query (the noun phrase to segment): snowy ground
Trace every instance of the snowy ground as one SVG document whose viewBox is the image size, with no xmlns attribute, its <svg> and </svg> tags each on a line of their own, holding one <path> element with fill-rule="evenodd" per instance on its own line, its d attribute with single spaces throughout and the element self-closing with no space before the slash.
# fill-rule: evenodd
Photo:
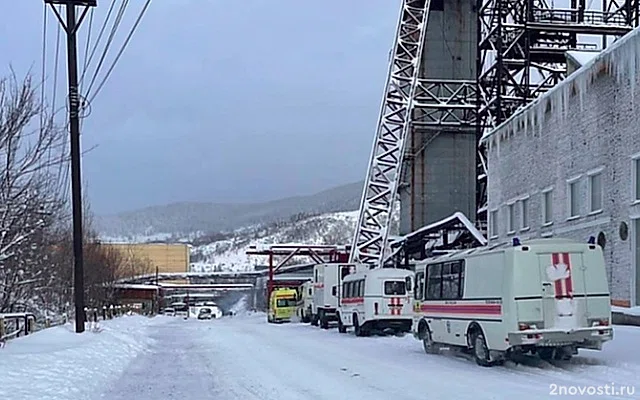
<svg viewBox="0 0 640 400">
<path fill-rule="evenodd" d="M 520 400 L 565 397 L 551 395 L 551 385 L 589 389 L 599 385 L 636 386 L 637 394 L 621 396 L 588 396 L 603 398 L 640 398 L 640 329 L 631 327 L 615 327 L 615 340 L 607 345 L 603 352 L 584 351 L 571 362 L 549 364 L 532 358 L 523 365 L 508 364 L 502 367 L 483 368 L 464 358 L 447 355 L 425 355 L 418 341 L 409 336 L 403 338 L 385 337 L 358 338 L 301 324 L 272 325 L 266 323 L 264 314 L 240 314 L 219 320 L 201 321 L 167 317 L 144 319 L 140 317 L 109 322 L 106 330 L 99 334 L 88 334 L 74 341 L 67 332 L 44 333 L 12 342 L 0 352 L 0 398 L 33 399 L 170 399 L 281 400 L 426 399 L 499 399 L 516 398 Z M 127 331 L 115 333 L 118 324 Z"/>
<path fill-rule="evenodd" d="M 121 373 L 133 359 L 146 351 L 153 341 L 147 333 L 147 329 L 172 320 L 168 319 L 148 318 L 140 316 L 127 316 L 99 323 L 101 330 L 98 334 L 88 329 L 84 333 L 79 335 L 74 332 L 74 326 L 69 324 L 40 331 L 28 336 L 9 341 L 4 348 L 0 349 L 0 399 L 41 400 L 73 399 L 77 400 L 90 398 L 95 391 L 99 391 Z"/>
</svg>

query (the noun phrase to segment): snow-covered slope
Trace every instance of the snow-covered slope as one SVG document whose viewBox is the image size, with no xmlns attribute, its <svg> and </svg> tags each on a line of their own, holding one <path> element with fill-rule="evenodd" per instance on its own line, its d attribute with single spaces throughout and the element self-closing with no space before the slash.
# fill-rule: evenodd
<svg viewBox="0 0 640 400">
<path fill-rule="evenodd" d="M 290 197 L 261 203 L 245 204 L 224 204 L 200 202 L 177 203 L 146 208 L 109 216 L 96 216 L 94 223 L 103 241 L 134 242 L 160 240 L 178 241 L 188 237 L 193 239 L 209 232 L 229 232 L 252 224 L 266 224 L 289 218 L 297 213 L 316 214 L 352 210 L 359 206 L 363 185 L 363 181 L 334 187 L 311 195 Z"/>
<path fill-rule="evenodd" d="M 238 230 L 229 238 L 198 246 L 194 246 L 191 255 L 193 271 L 244 271 L 253 269 L 255 265 L 265 265 L 267 261 L 265 257 L 259 256 L 247 256 L 245 253 L 251 245 L 297 243 L 318 245 L 323 244 L 332 244 L 343 245 L 350 244 L 358 215 L 357 211 L 324 214 L 316 216 L 295 218 L 286 222 L 248 227 Z"/>
</svg>

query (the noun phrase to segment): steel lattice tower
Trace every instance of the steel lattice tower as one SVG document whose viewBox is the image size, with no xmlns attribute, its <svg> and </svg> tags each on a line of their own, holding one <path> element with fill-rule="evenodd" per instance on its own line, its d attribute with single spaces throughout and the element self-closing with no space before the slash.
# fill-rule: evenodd
<svg viewBox="0 0 640 400">
<path fill-rule="evenodd" d="M 640 0 L 589 0 L 567 0 L 564 9 L 546 0 L 403 0 L 377 131 L 366 180 L 350 260 L 380 266 L 386 259 L 385 251 L 391 214 L 398 195 L 401 205 L 401 234 L 406 234 L 459 212 L 468 216 L 480 230 L 486 232 L 487 222 L 486 166 L 483 149 L 478 146 L 482 135 L 507 119 L 516 111 L 563 80 L 567 73 L 566 51 L 575 50 L 601 50 L 610 39 L 624 35 L 638 25 Z M 447 246 L 448 234 L 434 229 L 422 236 L 433 240 L 438 233 Z M 421 248 L 423 239 L 416 239 L 414 248 Z"/>
<path fill-rule="evenodd" d="M 562 9 L 557 0 L 477 0 L 478 18 L 477 101 L 479 105 L 477 131 L 479 139 L 485 131 L 495 128 L 507 119 L 519 108 L 527 104 L 563 80 L 567 73 L 566 51 L 602 50 L 609 40 L 626 34 L 639 24 L 640 0 L 579 0 L 565 0 Z M 484 166 L 484 150 L 479 148 L 478 219 L 486 222 L 486 170 Z"/>
</svg>

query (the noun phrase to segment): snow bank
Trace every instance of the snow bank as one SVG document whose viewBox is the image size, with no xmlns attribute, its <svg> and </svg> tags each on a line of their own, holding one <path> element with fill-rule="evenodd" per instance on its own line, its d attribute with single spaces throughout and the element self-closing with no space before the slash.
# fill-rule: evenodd
<svg viewBox="0 0 640 400">
<path fill-rule="evenodd" d="M 169 317 L 157 317 L 152 319 L 140 316 L 127 316 L 99 323 L 102 330 L 96 333 L 88 330 L 82 334 L 76 334 L 72 324 L 47 329 L 8 342 L 5 348 L 0 349 L 0 398 L 61 400 L 66 399 L 84 399 L 90 397 L 94 391 L 102 389 L 109 381 L 117 378 L 134 358 L 147 349 L 151 343 L 145 332 L 148 326 L 169 321 Z"/>
</svg>

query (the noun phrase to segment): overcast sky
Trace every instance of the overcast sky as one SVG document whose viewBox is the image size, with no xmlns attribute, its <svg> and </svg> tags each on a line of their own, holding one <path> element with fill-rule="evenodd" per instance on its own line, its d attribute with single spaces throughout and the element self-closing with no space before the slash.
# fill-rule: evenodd
<svg viewBox="0 0 640 400">
<path fill-rule="evenodd" d="M 307 194 L 364 178 L 376 126 L 389 55 L 394 37 L 399 0 L 335 0 L 313 1 L 287 0 L 154 0 L 107 83 L 91 104 L 91 113 L 83 122 L 82 148 L 98 146 L 83 157 L 83 175 L 94 211 L 103 214 L 178 201 L 247 202 L 269 200 L 291 195 Z M 20 74 L 32 69 L 40 76 L 43 17 L 42 0 L 2 1 L 4 17 L 0 23 L 0 71 L 7 74 L 9 63 Z M 131 0 L 92 93 L 121 46 L 144 1 Z M 56 25 L 50 9 L 48 15 L 48 100 L 52 100 Z M 66 93 L 66 54 L 63 40 L 59 64 L 58 108 Z M 99 0 L 93 19 L 92 38 L 94 42 L 111 2 Z M 113 16 L 86 77 L 88 85 L 114 20 Z M 82 63 L 88 28 L 88 17 L 78 37 Z"/>
</svg>

